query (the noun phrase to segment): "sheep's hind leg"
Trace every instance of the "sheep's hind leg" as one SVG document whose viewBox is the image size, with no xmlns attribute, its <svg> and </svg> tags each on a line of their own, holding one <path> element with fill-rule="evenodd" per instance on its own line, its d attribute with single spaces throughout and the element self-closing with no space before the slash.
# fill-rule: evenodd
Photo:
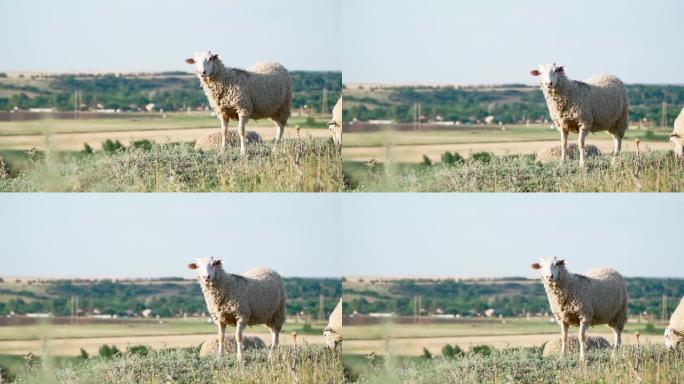
<svg viewBox="0 0 684 384">
<path fill-rule="evenodd" d="M 228 119 L 222 118 L 220 118 L 221 122 L 221 143 L 220 147 L 222 151 L 226 149 L 227 145 L 228 125 L 229 122 Z"/>
<path fill-rule="evenodd" d="M 276 328 L 270 327 L 271 337 L 271 346 L 269 352 L 269 356 L 270 358 L 277 347 L 279 343 L 279 332 Z"/>
<path fill-rule="evenodd" d="M 246 323 L 242 321 L 238 321 L 236 325 L 236 331 L 235 338 L 236 342 L 237 360 L 240 362 L 244 361 L 243 360 L 243 346 L 244 348 L 242 334 L 244 329 L 246 325 Z"/>
<path fill-rule="evenodd" d="M 613 136 L 613 156 L 611 160 L 611 164 L 615 164 L 617 160 L 618 160 L 620 155 L 621 149 L 622 136 L 616 134 L 614 135 Z"/>
<path fill-rule="evenodd" d="M 561 132 L 561 161 L 560 159 L 561 165 L 566 160 L 568 155 L 567 151 L 568 145 L 568 138 L 569 132 L 566 130 L 561 129 L 560 134 Z"/>
<path fill-rule="evenodd" d="M 560 355 L 561 357 L 565 355 L 567 346 L 568 330 L 569 324 L 567 323 L 562 323 L 561 326 L 561 346 Z"/>
<path fill-rule="evenodd" d="M 284 131 L 285 124 L 277 121 L 275 121 L 276 131 L 275 137 L 274 140 L 275 143 L 279 143 L 283 135 Z"/>
<path fill-rule="evenodd" d="M 614 356 L 617 350 L 620 348 L 621 344 L 621 330 L 616 327 L 612 327 L 613 332 L 614 336 L 614 340 L 612 354 Z"/>
<path fill-rule="evenodd" d="M 579 342 L 579 355 L 580 361 L 586 362 L 586 331 L 589 325 L 588 322 L 582 321 L 581 320 L 580 324 L 578 336 Z"/>
</svg>

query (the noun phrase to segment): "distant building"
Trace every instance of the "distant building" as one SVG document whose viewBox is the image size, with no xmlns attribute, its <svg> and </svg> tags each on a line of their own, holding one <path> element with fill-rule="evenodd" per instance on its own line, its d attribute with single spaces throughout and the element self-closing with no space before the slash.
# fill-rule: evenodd
<svg viewBox="0 0 684 384">
<path fill-rule="evenodd" d="M 55 110 L 55 108 L 30 108 L 29 110 L 30 112 L 43 113 L 47 113 L 54 112 Z"/>
</svg>

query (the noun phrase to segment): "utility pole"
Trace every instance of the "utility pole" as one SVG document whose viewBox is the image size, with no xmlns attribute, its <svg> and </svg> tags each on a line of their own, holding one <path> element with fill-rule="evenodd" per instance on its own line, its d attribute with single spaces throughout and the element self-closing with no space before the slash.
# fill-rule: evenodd
<svg viewBox="0 0 684 384">
<path fill-rule="evenodd" d="M 417 116 L 418 120 L 417 124 L 418 126 L 418 130 L 421 130 L 421 107 L 422 107 L 421 103 L 418 103 L 417 105 L 418 109 Z"/>
<path fill-rule="evenodd" d="M 662 127 L 666 127 L 668 126 L 667 121 L 667 103 L 663 101 L 662 103 L 661 116 L 661 121 L 660 126 Z"/>
<path fill-rule="evenodd" d="M 327 107 L 328 104 L 327 99 L 327 89 L 325 88 L 324 87 L 322 95 L 322 99 L 321 112 L 324 114 L 328 112 Z"/>
<path fill-rule="evenodd" d="M 324 320 L 324 295 L 320 294 L 322 295 L 319 295 L 319 321 L 320 321 Z"/>
<path fill-rule="evenodd" d="M 412 128 L 414 131 L 417 130 L 417 119 L 418 121 L 417 114 L 418 104 L 419 103 L 415 102 L 413 104 L 413 126 Z"/>
<path fill-rule="evenodd" d="M 662 300 L 662 304 L 661 319 L 663 320 L 667 320 L 668 316 L 667 303 L 668 299 L 667 295 L 663 295 Z"/>
</svg>

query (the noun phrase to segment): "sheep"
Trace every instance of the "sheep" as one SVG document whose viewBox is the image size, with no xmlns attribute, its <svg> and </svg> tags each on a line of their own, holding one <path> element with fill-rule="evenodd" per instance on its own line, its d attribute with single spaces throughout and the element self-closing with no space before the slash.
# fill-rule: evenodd
<svg viewBox="0 0 684 384">
<path fill-rule="evenodd" d="M 610 343 L 605 338 L 598 336 L 588 336 L 586 342 L 587 351 L 592 350 L 604 350 L 610 348 Z M 562 338 L 556 338 L 544 344 L 542 355 L 546 357 L 559 354 L 562 346 Z M 569 336 L 567 341 L 566 352 L 575 353 L 579 351 L 579 339 L 575 336 Z"/>
<path fill-rule="evenodd" d="M 225 273 L 221 260 L 216 260 L 211 257 L 199 258 L 193 263 L 188 264 L 188 269 L 197 270 L 198 279 L 202 289 L 209 313 L 218 327 L 219 357 L 224 351 L 223 342 L 225 338 L 225 325 L 236 325 L 237 357 L 238 361 L 242 361 L 243 340 L 242 334 L 246 325 L 264 324 L 271 332 L 271 346 L 269 356 L 274 351 L 278 344 L 279 334 L 285 321 L 285 292 L 283 282 L 279 274 L 268 268 L 261 267 L 248 270 L 241 275 Z"/>
<path fill-rule="evenodd" d="M 325 337 L 326 346 L 333 351 L 337 350 L 338 346 L 342 344 L 342 299 L 341 297 L 336 306 L 330 315 L 328 324 L 325 328 L 323 333 Z"/>
<path fill-rule="evenodd" d="M 234 68 L 225 67 L 218 54 L 213 54 L 209 52 L 194 53 L 193 58 L 185 59 L 186 63 L 194 65 L 196 74 L 212 108 L 220 119 L 223 143 L 222 148 L 227 147 L 228 123 L 230 119 L 239 121 L 238 131 L 240 138 L 241 155 L 246 156 L 245 126 L 250 119 L 270 118 L 276 125 L 275 143 L 279 142 L 282 137 L 285 126 L 291 114 L 291 104 L 292 94 L 290 78 L 287 69 L 278 63 L 258 63 L 246 70 Z"/>
<path fill-rule="evenodd" d="M 673 349 L 677 347 L 680 343 L 684 343 L 684 298 L 683 296 L 677 307 L 671 316 L 668 326 L 664 332 L 666 347 L 669 349 Z"/>
<path fill-rule="evenodd" d="M 584 165 L 584 145 L 586 136 L 589 132 L 608 131 L 613 137 L 614 142 L 613 155 L 613 160 L 618 158 L 621 148 L 621 143 L 628 126 L 628 105 L 626 89 L 621 80 L 611 75 L 596 75 L 583 82 L 571 80 L 566 77 L 563 66 L 557 66 L 553 64 L 543 64 L 530 72 L 532 76 L 540 76 L 540 86 L 544 94 L 551 117 L 557 129 L 561 134 L 561 162 L 565 161 L 567 156 L 567 142 L 569 132 L 578 132 L 578 146 L 580 150 L 579 165 Z"/>
<path fill-rule="evenodd" d="M 671 141 L 675 147 L 674 151 L 677 158 L 682 158 L 684 155 L 684 106 L 675 120 L 673 132 L 669 136 Z"/>
<path fill-rule="evenodd" d="M 197 150 L 201 149 L 206 150 L 218 149 L 221 148 L 222 142 L 222 132 L 214 132 L 200 137 L 196 140 L 194 148 Z M 239 137 L 236 130 L 229 129 L 226 136 L 227 144 L 231 146 L 237 145 L 239 142 Z M 246 142 L 261 143 L 263 138 L 255 131 L 246 131 Z"/>
<path fill-rule="evenodd" d="M 532 269 L 541 270 L 541 276 L 550 306 L 556 320 L 561 325 L 561 336 L 562 340 L 561 355 L 565 355 L 567 343 L 567 334 L 569 325 L 579 326 L 580 360 L 585 360 L 586 345 L 586 330 L 591 325 L 606 324 L 613 329 L 614 337 L 614 350 L 619 349 L 621 342 L 621 335 L 627 319 L 627 289 L 623 278 L 616 270 L 605 268 L 593 269 L 584 275 L 569 273 L 565 266 L 565 261 L 554 258 L 540 258 L 540 262 L 531 264 Z"/>
<path fill-rule="evenodd" d="M 560 145 L 554 145 L 536 153 L 536 160 L 543 163 L 547 163 L 556 159 L 562 154 L 562 150 Z M 589 144 L 585 144 L 585 155 L 589 157 L 601 156 L 601 152 L 596 146 Z M 579 153 L 577 144 L 573 143 L 569 143 L 567 150 L 569 159 L 576 159 Z"/>
<path fill-rule="evenodd" d="M 338 149 L 341 148 L 342 140 L 343 119 L 342 118 L 343 108 L 342 103 L 343 103 L 341 95 L 333 108 L 332 115 L 332 120 L 328 123 L 328 127 L 333 139 L 334 144 L 336 145 Z"/>
<path fill-rule="evenodd" d="M 212 337 L 212 338 L 206 340 L 200 345 L 199 356 L 201 357 L 215 355 L 217 354 L 219 347 L 218 339 Z M 258 350 L 267 348 L 264 342 L 261 338 L 255 336 L 245 336 L 243 340 L 243 345 L 246 350 Z M 227 348 L 229 353 L 235 350 L 236 346 L 235 338 L 231 335 L 227 335 L 224 341 L 224 344 Z"/>
</svg>

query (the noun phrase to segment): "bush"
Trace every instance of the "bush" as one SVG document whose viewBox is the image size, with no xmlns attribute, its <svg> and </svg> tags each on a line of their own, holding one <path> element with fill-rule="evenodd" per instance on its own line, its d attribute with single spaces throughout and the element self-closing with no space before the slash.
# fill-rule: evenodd
<svg viewBox="0 0 684 384">
<path fill-rule="evenodd" d="M 463 157 L 459 154 L 456 152 L 450 153 L 452 152 L 447 151 L 441 155 L 441 159 L 443 164 L 448 165 L 453 165 L 457 163 L 462 163 L 463 161 Z"/>
<path fill-rule="evenodd" d="M 121 355 L 120 351 L 115 345 L 109 346 L 105 344 L 99 348 L 99 356 L 102 358 L 110 358 Z"/>
<path fill-rule="evenodd" d="M 490 356 L 492 352 L 492 348 L 490 346 L 486 345 L 481 345 L 477 346 L 473 346 L 470 351 L 471 353 L 486 356 Z"/>
<path fill-rule="evenodd" d="M 82 348 L 80 348 L 80 352 L 78 358 L 85 360 L 89 359 L 89 354 Z"/>
<path fill-rule="evenodd" d="M 121 151 L 125 148 L 121 142 L 119 140 L 113 141 L 111 139 L 107 139 L 102 145 L 103 150 L 107 153 L 112 153 Z"/>
<path fill-rule="evenodd" d="M 146 139 L 142 139 L 144 140 L 137 140 L 132 142 L 132 147 L 138 149 L 149 151 L 152 149 L 153 143 Z"/>
<path fill-rule="evenodd" d="M 306 119 L 306 124 L 310 126 L 314 126 L 316 124 L 316 120 L 312 116 L 308 116 Z"/>
<path fill-rule="evenodd" d="M 147 346 L 141 345 L 137 345 L 128 348 L 128 353 L 131 354 L 142 356 L 146 356 L 149 354 L 150 350 Z"/>
<path fill-rule="evenodd" d="M 645 133 L 643 137 L 648 140 L 654 140 L 656 139 L 656 135 L 654 131 L 650 129 L 648 129 Z"/>
<path fill-rule="evenodd" d="M 448 344 L 447 344 L 442 347 L 442 355 L 446 358 L 453 358 L 457 356 L 460 356 L 464 354 L 463 350 L 457 345 L 452 346 Z"/>
<path fill-rule="evenodd" d="M 425 359 L 432 359 L 432 353 L 428 350 L 425 348 L 424 347 L 422 353 L 421 357 Z"/>
<path fill-rule="evenodd" d="M 488 163 L 491 161 L 492 157 L 491 153 L 485 152 L 477 152 L 472 155 L 472 160 L 481 162 Z"/>
<path fill-rule="evenodd" d="M 82 153 L 87 154 L 91 154 L 93 153 L 93 149 L 92 148 L 89 144 L 84 142 L 84 150 L 83 148 Z"/>
<path fill-rule="evenodd" d="M 422 163 L 421 164 L 425 166 L 431 166 L 432 164 L 432 162 L 430 158 L 425 155 L 423 155 Z"/>
<path fill-rule="evenodd" d="M 15 376 L 10 373 L 9 369 L 0 365 L 0 383 L 6 383 L 12 382 L 15 380 Z"/>
</svg>

